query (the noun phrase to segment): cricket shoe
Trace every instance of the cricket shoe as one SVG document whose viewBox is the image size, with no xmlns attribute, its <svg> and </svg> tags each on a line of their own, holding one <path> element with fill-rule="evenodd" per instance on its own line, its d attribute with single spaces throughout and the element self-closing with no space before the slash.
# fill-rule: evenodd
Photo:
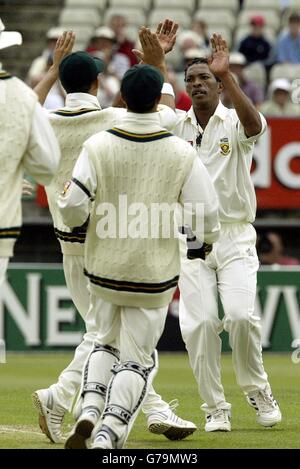
<svg viewBox="0 0 300 469">
<path fill-rule="evenodd" d="M 61 443 L 65 440 L 62 434 L 62 424 L 65 413 L 63 410 L 59 410 L 56 408 L 51 390 L 47 389 L 36 390 L 32 395 L 32 400 L 34 405 L 38 411 L 39 415 L 39 426 L 42 432 L 48 437 L 51 442 L 56 443 Z"/>
<path fill-rule="evenodd" d="M 118 438 L 116 434 L 107 426 L 106 425 L 102 425 L 101 429 L 99 430 L 95 436 L 91 449 L 116 449 L 117 447 L 117 442 Z"/>
<path fill-rule="evenodd" d="M 208 432 L 214 432 L 218 431 L 229 432 L 231 431 L 231 413 L 229 409 L 218 409 L 212 412 L 205 411 L 206 417 L 205 431 Z"/>
<path fill-rule="evenodd" d="M 148 416 L 147 422 L 149 431 L 156 434 L 162 434 L 170 440 L 181 440 L 194 433 L 197 429 L 196 425 L 190 421 L 184 420 L 179 417 L 173 412 L 178 405 L 178 400 L 174 399 L 169 403 L 169 407 L 167 410 L 153 413 Z"/>
<path fill-rule="evenodd" d="M 122 436 L 118 437 L 116 433 L 108 426 L 104 424 L 97 430 L 92 442 L 91 449 L 122 449 L 124 445 L 127 438 L 128 430 L 128 425 L 125 429 Z"/>
<path fill-rule="evenodd" d="M 281 421 L 282 417 L 277 401 L 273 397 L 270 386 L 268 383 L 265 388 L 262 390 L 257 391 L 253 393 L 248 393 L 247 398 L 248 403 L 256 409 L 257 422 L 261 425 L 265 427 L 271 427 L 275 425 Z"/>
<path fill-rule="evenodd" d="M 84 410 L 77 422 L 70 433 L 65 443 L 65 449 L 88 449 L 88 441 L 90 438 L 95 426 L 99 419 L 99 412 L 97 408 L 92 407 L 84 409 Z"/>
</svg>

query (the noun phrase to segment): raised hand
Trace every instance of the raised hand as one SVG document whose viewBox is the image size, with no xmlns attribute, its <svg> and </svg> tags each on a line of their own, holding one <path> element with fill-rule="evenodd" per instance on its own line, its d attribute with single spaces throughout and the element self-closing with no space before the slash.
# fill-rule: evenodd
<svg viewBox="0 0 300 469">
<path fill-rule="evenodd" d="M 155 33 L 160 44 L 165 54 L 166 54 L 172 50 L 175 44 L 176 40 L 176 36 L 178 29 L 179 25 L 171 20 L 167 19 L 157 25 L 156 33 Z M 137 49 L 133 49 L 133 51 L 139 60 L 143 62 L 144 60 L 144 53 Z M 139 36 L 141 32 L 147 28 L 143 27 L 140 29 Z"/>
<path fill-rule="evenodd" d="M 228 47 L 226 42 L 221 35 L 213 34 L 211 39 L 212 53 L 210 57 L 208 57 L 208 64 L 211 72 L 220 78 L 229 72 L 229 52 Z"/>
<path fill-rule="evenodd" d="M 74 45 L 75 39 L 75 33 L 72 31 L 65 31 L 57 40 L 53 54 L 53 67 L 58 68 L 60 64 L 64 57 L 65 57 L 71 53 Z"/>
<path fill-rule="evenodd" d="M 167 19 L 162 23 L 161 21 L 157 27 L 156 34 L 161 45 L 165 53 L 166 54 L 172 50 L 176 42 L 176 37 L 179 26 L 178 23 L 173 22 L 172 20 Z"/>
<path fill-rule="evenodd" d="M 143 62 L 156 67 L 160 67 L 164 65 L 165 58 L 165 54 L 156 34 L 151 32 L 149 28 L 142 27 L 139 32 L 139 38 L 142 46 L 143 52 Z"/>
</svg>

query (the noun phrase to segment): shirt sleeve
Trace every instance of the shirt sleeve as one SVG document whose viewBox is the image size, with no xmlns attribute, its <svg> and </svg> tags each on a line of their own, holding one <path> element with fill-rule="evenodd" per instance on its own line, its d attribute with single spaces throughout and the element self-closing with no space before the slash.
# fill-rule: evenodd
<svg viewBox="0 0 300 469">
<path fill-rule="evenodd" d="M 27 148 L 23 160 L 23 165 L 26 171 L 39 183 L 43 185 L 48 185 L 51 181 L 58 168 L 60 157 L 60 149 L 55 135 L 48 118 L 47 112 L 37 103 L 34 111 L 30 135 Z"/>
<path fill-rule="evenodd" d="M 89 157 L 88 152 L 84 147 L 73 169 L 72 180 L 67 182 L 63 192 L 58 199 L 58 205 L 64 224 L 70 227 L 77 227 L 82 225 L 85 223 L 89 216 L 91 208 L 91 202 L 93 201 L 97 187 L 97 179 L 94 166 Z"/>
<path fill-rule="evenodd" d="M 158 114 L 159 122 L 160 126 L 170 131 L 175 127 L 178 121 L 178 117 L 175 112 L 174 110 L 167 106 L 159 103 L 158 108 Z"/>
<path fill-rule="evenodd" d="M 251 145 L 255 143 L 261 135 L 265 132 L 267 127 L 267 123 L 265 117 L 260 113 L 259 113 L 261 121 L 262 127 L 260 133 L 254 136 L 248 137 L 245 133 L 245 132 L 244 128 L 239 120 L 238 120 L 236 125 L 237 129 L 238 139 L 239 143 L 247 145 Z"/>
<path fill-rule="evenodd" d="M 218 212 L 219 205 L 217 195 L 212 182 L 208 173 L 202 162 L 196 157 L 192 169 L 185 182 L 182 188 L 180 199 L 180 203 L 183 208 L 183 220 L 192 220 L 192 225 L 188 223 L 198 240 L 211 244 L 216 241 L 219 237 L 220 226 Z"/>
</svg>

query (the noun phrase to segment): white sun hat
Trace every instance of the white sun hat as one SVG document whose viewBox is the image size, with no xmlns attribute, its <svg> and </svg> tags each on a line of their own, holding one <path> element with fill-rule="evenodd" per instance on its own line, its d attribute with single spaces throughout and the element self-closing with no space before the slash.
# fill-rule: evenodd
<svg viewBox="0 0 300 469">
<path fill-rule="evenodd" d="M 5 27 L 0 17 L 0 49 L 2 49 L 15 45 L 21 45 L 22 43 L 22 35 L 18 32 L 5 31 Z"/>
</svg>

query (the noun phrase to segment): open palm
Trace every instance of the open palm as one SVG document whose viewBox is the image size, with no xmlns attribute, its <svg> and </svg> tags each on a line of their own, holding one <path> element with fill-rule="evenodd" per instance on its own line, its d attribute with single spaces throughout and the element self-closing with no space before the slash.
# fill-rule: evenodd
<svg viewBox="0 0 300 469">
<path fill-rule="evenodd" d="M 173 22 L 174 21 L 166 19 L 163 23 L 159 23 L 158 28 L 157 26 L 156 34 L 161 45 L 165 53 L 166 54 L 172 50 L 175 44 L 176 40 L 176 36 L 178 29 L 178 24 Z"/>
<path fill-rule="evenodd" d="M 228 47 L 226 42 L 221 35 L 214 34 L 211 39 L 212 53 L 208 60 L 208 64 L 211 72 L 216 76 L 221 77 L 229 71 L 229 52 Z"/>
<path fill-rule="evenodd" d="M 158 40 L 160 46 L 165 54 L 166 54 L 172 50 L 175 44 L 176 40 L 176 36 L 178 29 L 179 25 L 171 20 L 166 19 L 163 23 L 161 22 L 157 27 L 155 34 Z M 137 49 L 132 50 L 138 59 L 143 62 L 145 58 L 144 56 L 144 52 Z M 139 37 L 142 45 L 141 37 L 144 33 L 147 28 L 142 27 L 139 32 Z"/>
</svg>

